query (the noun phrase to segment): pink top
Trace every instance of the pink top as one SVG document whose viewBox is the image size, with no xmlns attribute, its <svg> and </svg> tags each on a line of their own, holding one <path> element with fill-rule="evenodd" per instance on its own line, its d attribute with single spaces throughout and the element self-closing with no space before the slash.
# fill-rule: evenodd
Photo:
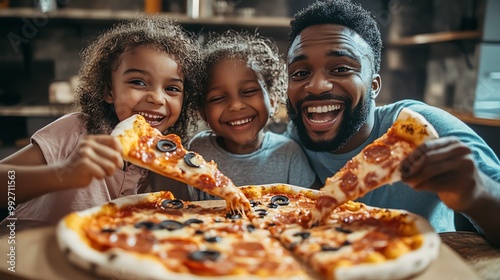
<svg viewBox="0 0 500 280">
<path fill-rule="evenodd" d="M 71 189 L 46 194 L 19 205 L 15 211 L 16 223 L 16 231 L 24 228 L 47 225 L 54 225 L 64 216 L 73 211 L 78 211 L 102 204 L 116 198 L 129 195 L 137 194 L 141 179 L 147 175 L 147 171 L 133 165 L 129 165 L 126 169 L 126 171 L 118 170 L 111 176 L 101 180 L 94 179 L 87 187 Z M 36 142 L 39 146 L 48 164 L 53 164 L 69 157 L 82 137 L 87 135 L 85 126 L 83 125 L 78 116 L 83 113 L 71 113 L 60 118 L 36 132 L 31 138 L 32 143 Z M 2 233 L 5 233 L 6 227 L 12 220 L 5 219 L 0 225 Z"/>
</svg>

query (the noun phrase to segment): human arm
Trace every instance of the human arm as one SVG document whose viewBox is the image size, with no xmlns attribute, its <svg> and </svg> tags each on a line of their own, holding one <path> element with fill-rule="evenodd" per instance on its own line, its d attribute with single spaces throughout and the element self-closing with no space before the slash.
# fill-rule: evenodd
<svg viewBox="0 0 500 280">
<path fill-rule="evenodd" d="M 402 162 L 401 169 L 403 181 L 417 190 L 426 190 L 436 192 L 442 201 L 450 208 L 466 215 L 476 222 L 483 231 L 485 235 L 492 243 L 500 244 L 500 216 L 495 214 L 500 212 L 500 183 L 494 180 L 478 169 L 471 150 L 468 146 L 454 137 L 445 137 L 429 141 L 419 147 Z"/>
<path fill-rule="evenodd" d="M 120 144 L 113 137 L 106 135 L 91 135 L 83 138 L 77 145 L 69 157 L 53 164 L 48 165 L 39 146 L 35 142 L 31 144 L 10 156 L 0 161 L 0 174 L 6 174 L 10 171 L 15 171 L 15 185 L 16 203 L 21 203 L 50 192 L 73 188 L 86 187 L 94 178 L 100 179 L 113 174 L 117 168 L 122 168 L 123 164 L 120 153 Z M 7 192 L 2 192 L 0 196 L 0 201 L 1 205 L 7 205 Z"/>
</svg>

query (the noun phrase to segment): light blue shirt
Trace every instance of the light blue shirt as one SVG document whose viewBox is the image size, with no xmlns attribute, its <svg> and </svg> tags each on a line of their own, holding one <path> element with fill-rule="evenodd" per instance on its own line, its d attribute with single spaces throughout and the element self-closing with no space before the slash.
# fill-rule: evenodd
<svg viewBox="0 0 500 280">
<path fill-rule="evenodd" d="M 403 100 L 392 104 L 375 108 L 375 125 L 369 137 L 361 146 L 350 152 L 343 154 L 335 154 L 327 152 L 316 152 L 305 149 L 310 161 L 320 180 L 324 183 L 327 177 L 330 177 L 341 169 L 345 163 L 356 155 L 366 146 L 385 133 L 394 122 L 402 108 L 406 107 L 423 115 L 436 129 L 440 137 L 451 136 L 457 137 L 471 149 L 477 166 L 484 173 L 495 181 L 500 183 L 500 163 L 496 155 L 489 147 L 472 129 L 452 115 L 445 111 L 418 101 L 408 100 Z M 385 185 L 368 193 L 358 200 L 371 206 L 406 210 L 420 215 L 427 219 L 437 232 L 455 231 L 454 218 L 454 211 L 448 208 L 439 198 L 436 193 L 425 191 L 415 191 L 409 186 L 401 182 L 397 182 L 391 185 Z M 291 122 L 288 127 L 287 134 L 299 142 L 295 126 Z M 500 197 L 500 190 L 497 186 L 488 186 L 493 195 Z"/>
<path fill-rule="evenodd" d="M 195 151 L 202 155 L 206 161 L 212 160 L 217 164 L 220 171 L 232 180 L 234 184 L 238 186 L 247 185 L 259 185 L 277 183 L 284 183 L 309 188 L 312 186 L 316 179 L 315 173 L 311 167 L 307 157 L 299 144 L 287 137 L 269 131 L 265 132 L 261 147 L 257 150 L 248 154 L 233 154 L 228 152 L 218 145 L 216 139 L 216 135 L 211 131 L 202 131 L 195 135 L 188 145 L 190 150 Z M 190 192 L 192 200 L 199 200 L 214 199 L 214 197 L 190 187 Z"/>
</svg>

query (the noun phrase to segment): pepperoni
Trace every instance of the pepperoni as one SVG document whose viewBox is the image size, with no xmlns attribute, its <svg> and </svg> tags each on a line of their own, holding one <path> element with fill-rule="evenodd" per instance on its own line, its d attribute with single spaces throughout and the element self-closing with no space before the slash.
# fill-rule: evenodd
<svg viewBox="0 0 500 280">
<path fill-rule="evenodd" d="M 258 242 L 235 242 L 232 246 L 234 247 L 233 248 L 232 252 L 237 256 L 243 256 L 260 257 L 264 257 L 266 253 L 266 250 L 262 244 Z"/>
<path fill-rule="evenodd" d="M 344 193 L 349 194 L 355 192 L 358 184 L 358 177 L 350 171 L 346 171 L 342 176 L 341 179 L 340 188 Z"/>
<path fill-rule="evenodd" d="M 374 144 L 370 146 L 363 150 L 363 156 L 366 161 L 370 163 L 379 163 L 384 161 L 388 159 L 391 155 L 391 150 L 389 146 L 382 144 L 378 143 L 380 144 Z"/>
<path fill-rule="evenodd" d="M 152 249 L 153 246 L 157 241 L 150 231 L 145 230 L 135 235 L 129 235 L 121 233 L 117 234 L 111 234 L 115 236 L 115 237 L 108 239 L 110 247 L 117 247 L 122 248 L 129 251 L 135 251 L 141 253 L 149 253 Z"/>
<path fill-rule="evenodd" d="M 331 197 L 327 196 L 320 196 L 317 200 L 316 204 L 316 208 L 319 209 L 327 208 L 331 206 L 331 205 L 335 205 L 339 202 L 335 199 Z"/>
<path fill-rule="evenodd" d="M 377 179 L 378 177 L 376 173 L 374 172 L 369 172 L 365 177 L 364 182 L 367 189 L 370 190 L 376 187 L 379 183 L 379 182 Z"/>
</svg>

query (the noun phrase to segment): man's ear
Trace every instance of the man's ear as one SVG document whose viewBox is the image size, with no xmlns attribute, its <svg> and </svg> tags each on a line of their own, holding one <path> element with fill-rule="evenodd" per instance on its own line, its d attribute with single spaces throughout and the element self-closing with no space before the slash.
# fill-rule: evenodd
<svg viewBox="0 0 500 280">
<path fill-rule="evenodd" d="M 377 97 L 380 92 L 382 85 L 381 77 L 379 74 L 375 74 L 372 76 L 371 89 L 371 98 L 374 99 Z"/>
<path fill-rule="evenodd" d="M 113 102 L 113 95 L 111 90 L 104 98 L 104 99 L 108 104 L 112 104 Z"/>
</svg>

